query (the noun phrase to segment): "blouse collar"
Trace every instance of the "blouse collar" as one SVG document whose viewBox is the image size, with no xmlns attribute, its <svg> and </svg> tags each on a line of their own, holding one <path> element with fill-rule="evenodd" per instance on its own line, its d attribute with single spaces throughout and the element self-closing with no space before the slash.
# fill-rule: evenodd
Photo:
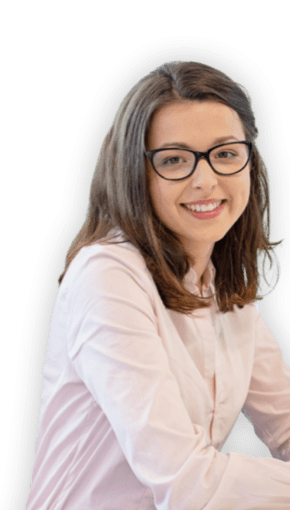
<svg viewBox="0 0 290 510">
<path fill-rule="evenodd" d="M 213 264 L 211 259 L 210 259 L 203 274 L 203 280 L 202 291 L 207 292 L 212 284 L 213 288 L 210 289 L 213 293 L 216 270 Z M 192 293 L 196 293 L 200 294 L 199 288 L 196 284 L 198 280 L 197 272 L 191 266 L 189 270 L 186 274 L 183 280 L 184 286 Z M 121 239 L 124 239 L 124 233 L 118 228 L 113 229 L 116 236 Z"/>
<path fill-rule="evenodd" d="M 203 274 L 203 280 L 202 291 L 208 291 L 211 284 L 214 286 L 214 282 L 216 273 L 216 270 L 213 264 L 211 259 L 210 259 L 206 268 Z M 198 276 L 196 272 L 192 266 L 185 276 L 183 282 L 187 290 L 188 290 L 192 293 L 200 293 L 199 288 L 196 284 L 198 280 Z"/>
</svg>

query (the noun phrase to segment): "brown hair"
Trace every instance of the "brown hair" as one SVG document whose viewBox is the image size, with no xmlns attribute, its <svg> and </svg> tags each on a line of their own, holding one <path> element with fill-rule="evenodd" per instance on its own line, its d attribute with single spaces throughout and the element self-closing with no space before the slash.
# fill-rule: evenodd
<svg viewBox="0 0 290 510">
<path fill-rule="evenodd" d="M 158 289 L 160 295 L 166 307 L 182 313 L 189 313 L 196 309 L 210 306 L 210 298 L 200 298 L 186 290 L 182 281 L 190 267 L 188 258 L 180 241 L 159 219 L 153 209 L 149 193 L 144 153 L 146 149 L 146 138 L 153 115 L 165 105 L 188 100 L 214 100 L 229 106 L 237 112 L 242 122 L 247 140 L 254 142 L 258 132 L 249 97 L 243 88 L 223 73 L 209 66 L 194 62 L 172 62 L 161 66 L 139 81 L 122 101 L 112 126 L 104 140 L 97 163 L 91 186 L 89 206 L 86 221 L 73 242 L 67 254 L 65 268 L 59 279 L 60 284 L 71 261 L 82 247 L 98 242 L 113 243 L 116 238 L 115 228 L 122 231 L 125 241 L 132 243 L 142 255 Z M 223 238 L 215 243 L 211 259 L 216 269 L 215 285 L 217 304 L 221 312 L 233 311 L 233 304 L 241 308 L 248 303 L 263 298 L 257 294 L 259 285 L 258 258 L 259 253 L 264 253 L 263 274 L 265 279 L 264 265 L 266 254 L 272 265 L 271 250 L 283 241 L 271 243 L 269 239 L 270 214 L 268 176 L 265 166 L 255 144 L 251 159 L 251 190 L 248 205 L 241 216 Z M 266 211 L 267 221 L 263 218 Z"/>
</svg>

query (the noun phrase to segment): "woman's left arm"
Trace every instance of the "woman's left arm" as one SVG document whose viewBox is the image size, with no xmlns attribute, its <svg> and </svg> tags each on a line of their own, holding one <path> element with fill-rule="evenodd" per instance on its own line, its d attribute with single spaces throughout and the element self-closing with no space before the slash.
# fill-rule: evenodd
<svg viewBox="0 0 290 510">
<path fill-rule="evenodd" d="M 250 419 L 254 426 L 256 433 L 269 448 L 273 457 L 286 461 L 290 461 L 290 369 L 283 360 L 281 351 L 272 335 L 260 316 L 259 316 L 256 322 L 255 339 L 256 340 L 254 361 L 251 380 L 247 398 L 244 404 L 242 411 Z"/>
</svg>

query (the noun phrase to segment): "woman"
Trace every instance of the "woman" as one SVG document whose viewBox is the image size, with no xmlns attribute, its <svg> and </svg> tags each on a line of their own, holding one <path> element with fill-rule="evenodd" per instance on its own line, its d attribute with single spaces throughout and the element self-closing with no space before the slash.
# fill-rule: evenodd
<svg viewBox="0 0 290 510">
<path fill-rule="evenodd" d="M 270 258 L 274 243 L 270 243 L 264 217 L 267 210 L 269 227 L 269 198 L 267 173 L 255 143 L 257 132 L 249 98 L 240 86 L 218 70 L 195 62 L 176 62 L 160 67 L 141 80 L 124 99 L 103 145 L 92 182 L 87 220 L 69 250 L 53 315 L 44 373 L 44 383 L 34 470 L 27 510 L 182 510 L 205 509 L 209 510 L 290 509 L 290 370 L 283 362 L 279 348 L 257 311 L 259 277 L 257 259 L 260 252 Z M 241 410 L 251 419 L 257 434 L 268 446 L 274 458 L 254 458 L 234 452 L 225 455 L 219 452 Z"/>
</svg>

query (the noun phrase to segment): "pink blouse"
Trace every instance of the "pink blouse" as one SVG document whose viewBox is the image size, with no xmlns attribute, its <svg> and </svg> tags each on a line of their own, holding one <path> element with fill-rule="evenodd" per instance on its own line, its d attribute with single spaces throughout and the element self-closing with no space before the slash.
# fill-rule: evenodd
<svg viewBox="0 0 290 510">
<path fill-rule="evenodd" d="M 129 243 L 113 245 L 94 245 L 83 248 L 73 260 L 60 286 L 53 314 L 44 370 L 44 383 L 32 483 L 26 510 L 290 510 L 290 370 L 283 361 L 280 350 L 253 303 L 222 315 L 218 310 L 214 299 L 210 308 L 197 310 L 190 316 L 166 309 L 140 253 Z M 253 424 L 257 434 L 270 450 L 274 458 L 255 458 L 235 452 L 224 455 L 220 451 L 242 409 Z M 211 260 L 204 274 L 203 296 L 214 291 L 215 269 Z M 192 268 L 185 278 L 187 288 L 196 294 L 197 275 Z"/>
</svg>

